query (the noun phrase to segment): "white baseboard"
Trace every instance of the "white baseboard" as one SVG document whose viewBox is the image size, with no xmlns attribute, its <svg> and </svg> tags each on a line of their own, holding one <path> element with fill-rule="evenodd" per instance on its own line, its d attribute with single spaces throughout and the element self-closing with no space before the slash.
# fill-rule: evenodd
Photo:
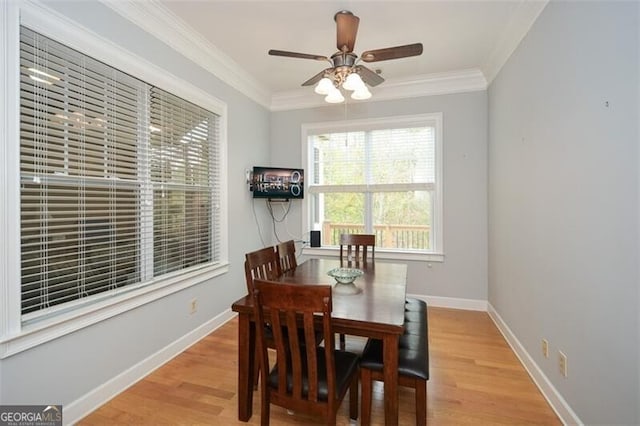
<svg viewBox="0 0 640 426">
<path fill-rule="evenodd" d="M 418 299 L 425 301 L 429 306 L 447 308 L 480 311 L 487 311 L 487 301 L 478 299 L 469 299 L 445 297 L 437 296 L 415 295 L 408 294 L 407 297 Z"/>
<path fill-rule="evenodd" d="M 513 351 L 516 355 L 536 385 L 547 400 L 562 422 L 566 425 L 582 425 L 584 424 L 575 413 L 528 353 L 492 305 L 489 302 L 487 311 L 499 330 L 503 335 Z"/>
<path fill-rule="evenodd" d="M 236 316 L 234 312 L 228 309 L 155 353 L 131 367 L 112 379 L 99 386 L 84 396 L 64 406 L 63 411 L 64 424 L 74 424 L 126 389 L 152 372 Z"/>
</svg>

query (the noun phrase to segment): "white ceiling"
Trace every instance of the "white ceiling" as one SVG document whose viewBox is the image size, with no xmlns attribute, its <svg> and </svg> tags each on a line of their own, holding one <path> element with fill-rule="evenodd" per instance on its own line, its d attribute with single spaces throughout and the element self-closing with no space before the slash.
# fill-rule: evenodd
<svg viewBox="0 0 640 426">
<path fill-rule="evenodd" d="M 147 18 L 151 16 L 160 17 L 163 25 L 156 25 L 155 32 L 160 31 L 160 26 L 171 27 L 175 34 L 198 43 L 201 53 L 218 58 L 228 69 L 241 68 L 235 71 L 250 80 L 255 88 L 273 98 L 283 94 L 312 92 L 312 88 L 301 89 L 301 83 L 327 67 L 327 63 L 310 60 L 269 56 L 268 49 L 275 49 L 329 56 L 336 51 L 336 28 L 333 16 L 339 10 L 349 10 L 360 18 L 355 50 L 356 55 L 368 50 L 420 42 L 425 46 L 422 56 L 365 64 L 372 69 L 379 69 L 387 81 L 378 87 L 401 82 L 425 82 L 432 78 L 472 71 L 484 77 L 485 84 L 491 80 L 530 27 L 546 4 L 546 0 L 400 1 L 345 1 L 199 0 L 155 0 L 134 6 L 139 10 L 144 9 Z M 131 13 L 119 2 L 114 2 L 113 8 L 133 21 Z M 148 19 L 144 23 L 148 32 L 152 26 Z M 200 63 L 207 62 L 205 58 L 198 58 Z"/>
</svg>

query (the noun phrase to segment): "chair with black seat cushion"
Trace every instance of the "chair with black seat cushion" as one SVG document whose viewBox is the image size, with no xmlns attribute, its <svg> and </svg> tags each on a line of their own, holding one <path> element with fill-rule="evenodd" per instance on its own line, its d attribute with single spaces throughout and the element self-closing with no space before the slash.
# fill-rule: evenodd
<svg viewBox="0 0 640 426">
<path fill-rule="evenodd" d="M 407 299 L 405 303 L 405 311 L 404 334 L 399 338 L 398 361 L 398 383 L 403 386 L 415 388 L 416 425 L 422 426 L 426 425 L 427 403 L 426 399 L 427 385 L 429 373 L 427 306 L 424 301 L 413 299 Z M 383 381 L 383 345 L 381 340 L 375 339 L 369 339 L 363 351 L 361 361 L 362 405 L 361 424 L 365 426 L 370 424 L 371 416 L 372 384 L 373 380 Z"/>
<path fill-rule="evenodd" d="M 253 295 L 254 283 L 256 279 L 262 279 L 271 280 L 279 277 L 282 273 L 280 258 L 277 252 L 277 248 L 271 247 L 268 247 L 245 254 L 245 273 L 246 283 L 249 295 Z M 269 348 L 276 349 L 271 326 L 267 323 L 264 330 Z M 257 386 L 257 382 L 259 377 L 259 363 L 254 363 L 254 386 Z M 299 330 L 299 336 L 303 345 L 305 341 L 303 331 Z M 293 260 L 295 263 L 295 255 Z"/>
<path fill-rule="evenodd" d="M 251 296 L 253 293 L 255 279 L 274 279 L 281 275 L 279 260 L 274 247 L 266 247 L 246 254 L 244 266 L 245 268 L 245 276 L 248 294 Z M 273 348 L 275 344 L 272 338 L 272 331 L 270 326 L 266 324 L 265 334 L 269 343 L 268 347 Z M 259 375 L 259 364 L 254 362 L 253 381 L 256 387 Z"/>
<path fill-rule="evenodd" d="M 279 259 L 280 269 L 282 273 L 295 269 L 297 266 L 295 244 L 293 240 L 288 240 L 290 241 L 283 242 L 276 245 L 276 251 L 278 259 Z"/>
<path fill-rule="evenodd" d="M 322 416 L 327 424 L 335 425 L 337 412 L 347 391 L 350 390 L 350 417 L 355 420 L 358 414 L 358 355 L 348 352 L 335 350 L 331 315 L 332 311 L 332 300 L 331 285 L 305 286 L 256 279 L 253 296 L 254 312 L 257 324 L 271 324 L 276 351 L 276 363 L 270 373 L 268 367 L 267 340 L 263 327 L 257 326 L 259 361 L 261 367 L 261 425 L 269 425 L 270 405 L 274 404 L 295 412 Z M 325 346 L 317 346 L 315 327 L 320 322 Z M 302 323 L 306 344 L 302 345 L 296 331 Z"/>
</svg>

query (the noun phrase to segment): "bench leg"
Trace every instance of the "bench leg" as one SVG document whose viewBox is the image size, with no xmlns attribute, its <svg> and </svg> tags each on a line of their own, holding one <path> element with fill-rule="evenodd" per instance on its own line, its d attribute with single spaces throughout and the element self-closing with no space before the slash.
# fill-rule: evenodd
<svg viewBox="0 0 640 426">
<path fill-rule="evenodd" d="M 426 426 L 427 408 L 427 384 L 426 380 L 419 379 L 415 379 L 414 387 L 415 389 L 415 397 L 416 419 L 416 426 Z"/>
<path fill-rule="evenodd" d="M 371 374 L 371 370 L 361 368 L 360 372 L 361 382 L 361 426 L 369 426 L 371 422 L 372 389 L 373 379 Z"/>
</svg>

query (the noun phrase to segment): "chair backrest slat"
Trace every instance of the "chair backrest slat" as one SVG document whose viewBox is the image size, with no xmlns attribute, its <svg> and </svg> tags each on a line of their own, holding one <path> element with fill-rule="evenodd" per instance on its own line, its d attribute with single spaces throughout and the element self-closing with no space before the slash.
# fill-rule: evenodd
<svg viewBox="0 0 640 426">
<path fill-rule="evenodd" d="M 295 398 L 302 399 L 302 395 L 303 385 L 302 387 L 303 362 L 302 358 L 303 354 L 300 350 L 302 347 L 299 342 L 297 329 L 296 312 L 292 310 L 283 310 L 283 312 L 286 316 L 286 328 L 289 341 L 289 353 L 291 357 L 292 387 L 292 393 Z"/>
<path fill-rule="evenodd" d="M 315 327 L 313 314 L 304 314 L 305 341 L 310 343 L 306 345 L 306 356 L 308 361 L 308 365 L 317 365 L 317 356 L 316 349 L 318 342 L 316 342 L 316 334 L 314 333 Z M 308 372 L 309 381 L 308 399 L 311 401 L 318 402 L 318 373 L 316 368 L 310 368 Z"/>
<path fill-rule="evenodd" d="M 349 262 L 353 261 L 357 262 L 361 261 L 366 263 L 368 258 L 368 250 L 370 248 L 371 258 L 373 261 L 375 257 L 375 249 L 376 239 L 375 234 L 340 234 L 340 258 L 341 262 L 347 261 Z"/>
</svg>

